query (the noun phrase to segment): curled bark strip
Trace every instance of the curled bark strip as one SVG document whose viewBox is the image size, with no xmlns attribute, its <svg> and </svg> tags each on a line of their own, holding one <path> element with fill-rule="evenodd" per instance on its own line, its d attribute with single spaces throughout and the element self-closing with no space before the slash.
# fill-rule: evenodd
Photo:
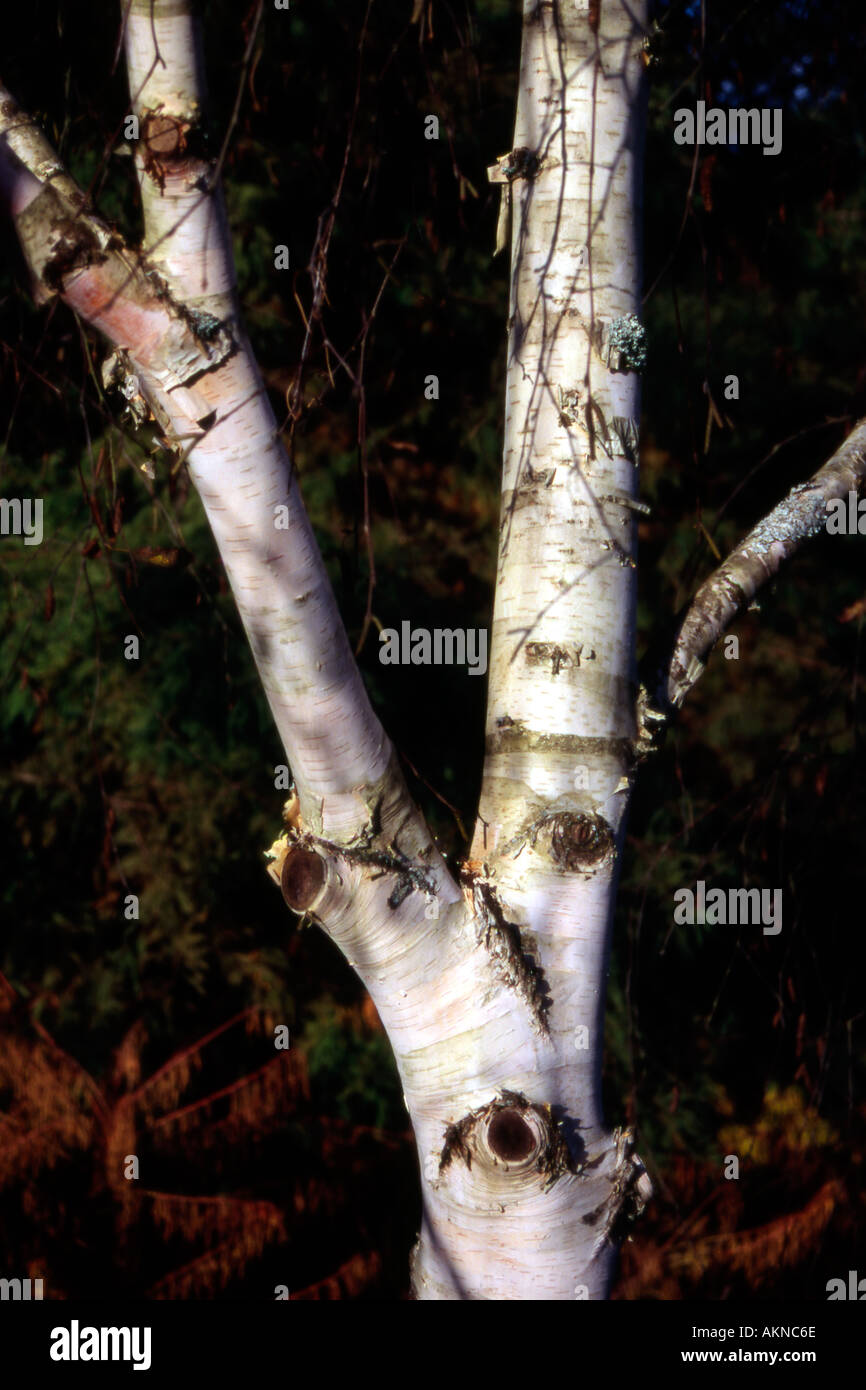
<svg viewBox="0 0 866 1390">
<path fill-rule="evenodd" d="M 703 672 L 708 653 L 735 619 L 749 605 L 757 592 L 802 545 L 826 526 L 828 502 L 860 489 L 866 474 L 866 419 L 859 423 L 828 462 L 808 481 L 798 485 L 751 531 L 709 579 L 701 586 L 692 602 L 679 633 L 669 668 L 662 673 L 656 692 L 657 702 L 669 717 L 682 706 L 687 694 Z"/>
<path fill-rule="evenodd" d="M 475 931 L 476 938 L 489 954 L 498 980 L 517 993 L 530 1010 L 536 1030 L 545 1035 L 549 1032 L 547 1017 L 550 1001 L 543 973 L 531 954 L 525 948 L 519 927 L 506 919 L 502 904 L 492 884 L 467 874 L 472 887 Z"/>
<path fill-rule="evenodd" d="M 614 1163 L 609 1178 L 611 1185 L 610 1194 L 599 1207 L 583 1216 L 583 1223 L 598 1228 L 593 1250 L 593 1258 L 608 1244 L 618 1244 L 626 1233 L 630 1225 L 643 1211 L 653 1195 L 653 1187 L 645 1166 L 636 1151 L 634 1130 L 630 1128 L 617 1128 L 614 1132 Z"/>
</svg>

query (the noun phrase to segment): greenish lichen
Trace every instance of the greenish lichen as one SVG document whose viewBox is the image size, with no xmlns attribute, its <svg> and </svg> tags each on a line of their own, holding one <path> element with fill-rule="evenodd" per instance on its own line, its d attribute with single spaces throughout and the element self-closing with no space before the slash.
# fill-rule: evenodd
<svg viewBox="0 0 866 1390">
<path fill-rule="evenodd" d="M 646 330 L 637 317 L 631 313 L 612 321 L 603 334 L 603 346 L 606 351 L 607 365 L 616 370 L 643 371 L 647 360 L 647 341 Z"/>
</svg>

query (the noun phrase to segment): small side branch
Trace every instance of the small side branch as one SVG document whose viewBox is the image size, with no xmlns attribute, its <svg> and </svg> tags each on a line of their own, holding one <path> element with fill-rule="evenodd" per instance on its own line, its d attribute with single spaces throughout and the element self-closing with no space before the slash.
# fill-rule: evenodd
<svg viewBox="0 0 866 1390">
<path fill-rule="evenodd" d="M 681 625 L 670 664 L 649 674 L 658 708 L 669 720 L 702 674 L 708 654 L 739 614 L 749 606 L 755 595 L 808 540 L 825 528 L 829 502 L 859 491 L 866 476 L 866 419 L 859 423 L 828 462 L 808 481 L 798 485 L 754 528 L 696 593 Z"/>
</svg>

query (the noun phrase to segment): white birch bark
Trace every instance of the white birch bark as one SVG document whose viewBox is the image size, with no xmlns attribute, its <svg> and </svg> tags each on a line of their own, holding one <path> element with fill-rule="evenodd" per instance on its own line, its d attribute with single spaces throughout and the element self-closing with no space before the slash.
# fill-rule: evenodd
<svg viewBox="0 0 866 1390">
<path fill-rule="evenodd" d="M 394 1050 L 419 1150 L 425 1217 L 412 1268 L 417 1299 L 570 1299 L 606 1296 L 619 1217 L 640 1206 L 647 1186 L 629 1136 L 607 1133 L 598 1103 L 604 979 L 635 729 L 633 544 L 638 381 L 626 358 L 641 346 L 626 316 L 637 310 L 643 5 L 527 3 L 515 147 L 530 151 L 508 166 L 515 209 L 500 563 L 493 628 L 488 735 L 481 817 L 461 886 L 450 876 L 410 798 L 357 671 L 298 490 L 240 320 L 225 217 L 199 125 L 204 99 L 193 12 L 183 0 L 132 0 L 125 49 L 141 137 L 136 159 L 145 215 L 145 254 L 134 253 L 92 215 L 31 122 L 0 97 L 0 173 L 41 297 L 58 293 L 114 344 L 163 426 L 181 441 L 228 574 L 297 787 L 275 863 L 287 902 L 319 920 L 358 972 L 374 999 Z M 274 526 L 275 507 L 287 507 L 288 529 Z"/>
<path fill-rule="evenodd" d="M 549 1039 L 538 1065 L 534 1091 L 566 1116 L 580 1157 L 610 1173 L 612 1143 L 601 1114 L 600 1081 L 605 976 L 636 736 L 634 519 L 639 393 L 638 361 L 643 347 L 636 319 L 640 293 L 640 186 L 643 140 L 642 57 L 646 7 L 607 0 L 598 4 L 537 5 L 527 0 L 514 147 L 534 155 L 512 181 L 512 275 L 499 562 L 492 636 L 484 784 L 472 860 L 527 943 L 531 940 L 552 1000 Z M 605 1295 L 613 1251 L 575 1198 L 574 1210 L 559 1217 L 574 1284 L 586 1283 L 590 1298 Z M 561 1281 L 552 1297 L 568 1297 Z"/>
<path fill-rule="evenodd" d="M 242 325 L 234 291 L 234 268 L 222 196 L 213 184 L 215 151 L 205 153 L 202 120 L 205 98 L 198 24 L 191 6 L 159 0 L 131 0 L 124 36 L 129 83 L 140 132 L 136 161 L 145 220 L 144 254 L 190 313 L 218 320 L 235 346 L 221 369 L 196 378 L 192 391 L 201 404 L 189 411 L 184 393 L 161 399 L 177 435 L 201 434 L 188 456 L 189 470 L 207 513 L 304 806 L 325 797 L 329 831 L 357 828 L 358 809 L 352 789 L 379 781 L 387 768 L 392 751 L 366 697 L 276 422 Z M 216 410 L 216 421 L 204 434 L 195 422 Z"/>
</svg>

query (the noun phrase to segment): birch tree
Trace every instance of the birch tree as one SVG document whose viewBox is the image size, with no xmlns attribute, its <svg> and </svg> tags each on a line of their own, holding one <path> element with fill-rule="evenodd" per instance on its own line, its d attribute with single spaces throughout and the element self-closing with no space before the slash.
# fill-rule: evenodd
<svg viewBox="0 0 866 1390">
<path fill-rule="evenodd" d="M 632 1133 L 607 1124 L 599 1100 L 605 983 L 629 797 L 640 762 L 699 675 L 713 643 L 786 557 L 810 534 L 829 499 L 862 480 L 866 426 L 859 427 L 827 467 L 757 527 L 697 596 L 680 629 L 673 657 L 662 641 L 639 678 L 635 632 L 640 372 L 646 349 L 640 318 L 646 4 L 624 0 L 526 1 L 514 143 L 488 171 L 502 193 L 501 237 L 510 242 L 511 266 L 499 556 L 492 628 L 482 795 L 470 855 L 452 874 L 406 787 L 396 753 L 366 694 L 304 506 L 295 474 L 244 331 L 219 180 L 221 160 L 204 139 L 205 86 L 196 8 L 185 0 L 128 0 L 121 12 L 145 239 L 134 249 L 96 215 L 36 125 L 5 91 L 0 95 L 0 182 L 41 300 L 58 296 L 102 335 L 109 347 L 103 374 L 185 461 L 208 517 L 295 783 L 269 857 L 288 907 L 325 930 L 367 986 L 391 1041 L 417 1143 L 423 1202 L 422 1231 L 411 1264 L 416 1299 L 602 1299 L 609 1293 L 618 1239 L 651 1193 Z"/>
</svg>

